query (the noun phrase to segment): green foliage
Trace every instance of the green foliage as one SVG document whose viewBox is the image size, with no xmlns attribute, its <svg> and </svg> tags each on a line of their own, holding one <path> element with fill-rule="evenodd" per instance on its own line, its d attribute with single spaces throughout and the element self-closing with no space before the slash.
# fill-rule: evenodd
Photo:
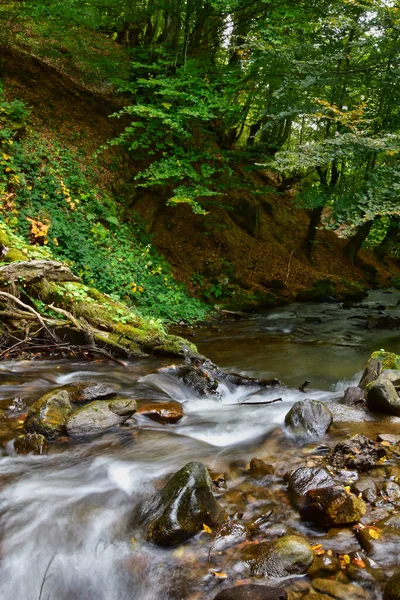
<svg viewBox="0 0 400 600">
<path fill-rule="evenodd" d="M 0 146 L 0 198 L 1 218 L 11 229 L 38 246 L 38 250 L 45 256 L 51 255 L 68 263 L 86 284 L 93 286 L 117 299 L 136 306 L 145 314 L 168 321 L 192 321 L 203 317 L 207 309 L 197 300 L 189 297 L 183 287 L 174 280 L 170 266 L 154 249 L 138 215 L 131 213 L 125 222 L 121 218 L 121 208 L 117 201 L 94 187 L 81 169 L 75 157 L 55 143 L 46 143 L 33 133 L 22 139 L 15 135 L 13 123 L 27 117 L 26 107 L 18 102 L 7 103 L 3 101 L 0 106 L 0 119 L 9 126 L 2 130 L 3 134 Z M 70 292 L 76 296 L 75 301 L 85 301 L 84 292 L 75 288 Z"/>
</svg>

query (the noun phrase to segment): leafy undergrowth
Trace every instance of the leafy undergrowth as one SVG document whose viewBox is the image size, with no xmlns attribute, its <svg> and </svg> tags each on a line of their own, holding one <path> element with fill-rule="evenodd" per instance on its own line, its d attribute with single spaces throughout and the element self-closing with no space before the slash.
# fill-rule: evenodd
<svg viewBox="0 0 400 600">
<path fill-rule="evenodd" d="M 0 218 L 10 231 L 20 235 L 25 241 L 38 247 L 39 253 L 65 261 L 86 284 L 110 295 L 115 299 L 137 307 L 142 313 L 165 322 L 192 321 L 203 319 L 208 309 L 200 301 L 189 296 L 184 287 L 174 279 L 169 264 L 155 250 L 139 216 L 131 212 L 127 220 L 121 218 L 121 206 L 116 198 L 108 195 L 94 185 L 79 165 L 80 160 L 54 141 L 45 140 L 29 128 L 29 111 L 23 103 L 16 100 L 9 102 L 0 97 Z"/>
</svg>

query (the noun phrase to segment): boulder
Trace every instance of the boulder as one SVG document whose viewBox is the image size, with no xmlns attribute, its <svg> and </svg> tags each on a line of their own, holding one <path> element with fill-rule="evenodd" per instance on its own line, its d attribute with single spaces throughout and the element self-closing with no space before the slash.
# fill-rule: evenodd
<svg viewBox="0 0 400 600">
<path fill-rule="evenodd" d="M 400 370 L 398 369 L 387 369 L 382 372 L 381 377 L 388 380 L 393 384 L 396 389 L 400 388 Z"/>
<path fill-rule="evenodd" d="M 352 407 L 356 407 L 362 405 L 365 401 L 365 391 L 361 388 L 357 386 L 353 386 L 346 389 L 344 395 L 342 402 L 345 405 Z"/>
<path fill-rule="evenodd" d="M 377 379 L 382 368 L 382 364 L 380 360 L 376 357 L 372 356 L 369 360 L 365 368 L 359 383 L 359 387 L 365 390 L 367 385 L 371 383 Z"/>
<path fill-rule="evenodd" d="M 365 436 L 357 434 L 348 440 L 337 444 L 329 458 L 330 464 L 336 467 L 343 468 L 354 469 L 358 471 L 366 471 L 374 467 L 379 460 L 386 456 L 386 452 L 383 446 L 374 442 Z"/>
<path fill-rule="evenodd" d="M 135 414 L 143 415 L 156 422 L 161 424 L 174 423 L 178 422 L 183 416 L 183 409 L 182 404 L 176 401 L 161 402 L 143 401 L 139 405 Z"/>
<path fill-rule="evenodd" d="M 387 582 L 384 591 L 383 600 L 400 600 L 400 571 L 397 571 Z"/>
<path fill-rule="evenodd" d="M 25 430 L 29 433 L 35 433 L 40 434 L 49 439 L 54 438 L 65 431 L 67 422 L 72 412 L 72 408 L 70 402 L 68 393 L 64 390 L 54 390 L 44 395 L 30 407 L 24 426 Z"/>
<path fill-rule="evenodd" d="M 313 552 L 308 542 L 303 537 L 292 535 L 287 535 L 272 541 L 265 542 L 258 544 L 252 550 L 256 555 L 248 560 L 252 575 L 268 577 L 287 577 L 293 575 L 306 574 L 313 561 Z M 246 559 L 247 550 L 244 551 L 244 558 Z"/>
<path fill-rule="evenodd" d="M 384 442 L 387 444 L 394 445 L 398 445 L 400 442 L 400 435 L 396 434 L 378 434 L 377 438 L 378 442 Z"/>
<path fill-rule="evenodd" d="M 190 462 L 177 472 L 173 476 L 161 491 L 148 501 L 142 510 L 141 521 L 146 524 L 146 539 L 162 546 L 172 546 L 183 542 L 200 532 L 204 524 L 212 528 L 224 521 L 225 515 L 221 507 L 214 497 L 212 491 L 212 481 L 205 466 L 199 462 Z"/>
<path fill-rule="evenodd" d="M 110 398 L 117 395 L 114 389 L 103 384 L 92 381 L 83 381 L 74 383 L 66 387 L 66 388 L 70 395 L 71 402 L 78 404 L 89 402 L 97 400 Z"/>
<path fill-rule="evenodd" d="M 311 490 L 307 492 L 305 505 L 300 509 L 300 513 L 303 520 L 312 521 L 322 526 L 343 525 L 354 523 L 359 521 L 366 513 L 366 506 L 363 500 L 350 493 L 342 487 L 337 486 Z"/>
<path fill-rule="evenodd" d="M 367 477 L 364 477 L 353 484 L 351 490 L 355 495 L 359 496 L 361 495 L 362 499 L 366 502 L 372 503 L 376 501 L 377 497 L 377 489 L 375 481 L 371 478 Z"/>
<path fill-rule="evenodd" d="M 299 468 L 294 471 L 290 472 L 285 475 L 285 479 L 288 483 L 288 491 L 294 503 L 299 506 L 305 502 L 307 491 L 314 489 L 319 489 L 327 487 L 331 487 L 336 484 L 330 474 L 325 469 L 319 468 L 311 468 L 305 467 L 303 468 Z"/>
<path fill-rule="evenodd" d="M 72 436 L 91 435 L 99 434 L 124 423 L 136 410 L 136 401 L 128 398 L 117 398 L 110 401 L 100 400 L 94 401 L 76 410 L 68 420 L 66 429 L 68 434 Z"/>
<path fill-rule="evenodd" d="M 371 411 L 376 412 L 393 415 L 400 416 L 400 399 L 396 390 L 392 382 L 388 379 L 380 375 L 372 384 L 368 389 L 367 394 L 367 401 L 368 407 Z"/>
<path fill-rule="evenodd" d="M 226 589 L 218 593 L 213 600 L 287 600 L 287 594 L 283 589 L 275 588 L 267 586 L 250 584 L 246 584 L 231 588 Z"/>
<path fill-rule="evenodd" d="M 25 434 L 17 437 L 14 441 L 14 449 L 16 453 L 24 455 L 32 453 L 38 455 L 47 454 L 49 447 L 48 443 L 46 439 L 43 435 L 39 434 Z"/>
<path fill-rule="evenodd" d="M 319 437 L 324 435 L 329 428 L 332 422 L 332 413 L 323 403 L 315 400 L 306 399 L 303 401 L 299 401 L 295 403 L 285 417 L 285 425 L 296 435 L 308 437 Z"/>
</svg>

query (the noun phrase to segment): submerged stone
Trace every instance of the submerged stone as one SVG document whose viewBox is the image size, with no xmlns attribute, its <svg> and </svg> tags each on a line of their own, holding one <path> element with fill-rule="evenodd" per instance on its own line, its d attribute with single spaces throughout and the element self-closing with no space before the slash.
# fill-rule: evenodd
<svg viewBox="0 0 400 600">
<path fill-rule="evenodd" d="M 72 412 L 72 408 L 70 402 L 68 393 L 64 390 L 54 390 L 44 395 L 30 407 L 24 426 L 25 430 L 30 433 L 36 433 L 41 434 L 49 440 L 64 432 L 66 427 L 67 422 Z"/>
<path fill-rule="evenodd" d="M 172 546 L 183 542 L 200 532 L 204 524 L 211 528 L 221 523 L 225 517 L 224 512 L 212 493 L 212 481 L 205 466 L 199 462 L 190 462 L 177 472 L 169 481 L 162 490 L 146 503 L 143 509 L 141 520 L 146 523 L 147 530 L 146 535 L 148 540 L 163 546 Z"/>
<path fill-rule="evenodd" d="M 72 414 L 67 423 L 67 433 L 72 436 L 89 435 L 99 434 L 124 423 L 136 410 L 136 401 L 128 398 L 119 398 L 109 401 L 98 400 L 80 408 Z"/>
<path fill-rule="evenodd" d="M 262 585 L 246 584 L 248 585 L 243 585 L 226 589 L 222 591 L 215 596 L 214 600 L 287 600 L 287 593 L 282 589 Z"/>
<path fill-rule="evenodd" d="M 381 376 L 368 388 L 367 397 L 367 401 L 368 407 L 371 411 L 398 416 L 400 416 L 400 399 L 394 385 L 390 380 Z"/>
<path fill-rule="evenodd" d="M 285 417 L 285 424 L 295 435 L 311 437 L 319 437 L 324 435 L 329 428 L 332 422 L 332 413 L 323 403 L 315 400 L 307 399 L 295 403 Z"/>
<path fill-rule="evenodd" d="M 17 437 L 14 441 L 14 449 L 16 453 L 24 455 L 32 453 L 38 455 L 47 454 L 49 447 L 48 443 L 46 439 L 43 435 L 39 434 L 25 434 Z"/>
<path fill-rule="evenodd" d="M 243 542 L 249 537 L 249 531 L 246 525 L 235 520 L 228 520 L 218 527 L 218 532 L 212 544 L 212 550 L 218 552 Z"/>
<path fill-rule="evenodd" d="M 317 578 L 312 581 L 313 587 L 319 592 L 323 593 L 337 600 L 362 600 L 366 598 L 366 592 L 360 587 L 349 583 L 345 584 L 335 580 Z"/>
<path fill-rule="evenodd" d="M 288 535 L 275 540 L 261 543 L 251 550 L 256 554 L 248 560 L 252 575 L 268 577 L 286 577 L 293 575 L 306 574 L 313 561 L 313 552 L 308 542 L 303 537 L 292 535 Z M 246 561 L 247 550 L 244 551 L 244 557 Z"/>
<path fill-rule="evenodd" d="M 262 479 L 269 475 L 274 474 L 274 469 L 272 465 L 265 463 L 262 459 L 253 458 L 250 463 L 249 471 L 252 478 L 257 479 Z"/>
</svg>

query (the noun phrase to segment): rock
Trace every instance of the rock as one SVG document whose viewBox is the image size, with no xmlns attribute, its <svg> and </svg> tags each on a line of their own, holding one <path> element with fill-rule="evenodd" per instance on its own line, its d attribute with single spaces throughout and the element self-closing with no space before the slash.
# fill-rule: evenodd
<svg viewBox="0 0 400 600">
<path fill-rule="evenodd" d="M 144 401 L 139 404 L 136 414 L 145 416 L 152 420 L 162 424 L 175 423 L 182 419 L 183 415 L 183 405 L 176 401 L 160 402 L 148 402 Z"/>
<path fill-rule="evenodd" d="M 400 500 L 400 486 L 396 483 L 392 481 L 386 481 L 383 485 L 381 492 L 382 496 L 392 503 L 397 504 Z"/>
<path fill-rule="evenodd" d="M 379 522 L 378 527 L 367 526 L 357 531 L 356 532 L 360 545 L 367 553 L 369 557 L 377 563 L 383 565 L 387 568 L 395 566 L 400 566 L 400 557 L 399 553 L 400 541 L 400 530 L 392 527 L 386 526 Z"/>
<path fill-rule="evenodd" d="M 44 395 L 30 407 L 24 426 L 25 430 L 29 433 L 36 433 L 41 434 L 48 439 L 54 438 L 61 433 L 65 432 L 66 424 L 72 412 L 72 408 L 70 402 L 68 393 L 64 390 L 54 390 Z"/>
<path fill-rule="evenodd" d="M 342 403 L 345 405 L 353 407 L 362 405 L 365 400 L 365 391 L 361 388 L 357 386 L 353 386 L 346 389 Z"/>
<path fill-rule="evenodd" d="M 285 478 L 288 483 L 288 490 L 294 503 L 299 506 L 305 502 L 307 492 L 312 489 L 318 489 L 326 487 L 331 487 L 335 485 L 335 483 L 333 479 L 325 469 L 319 468 L 312 468 L 304 467 L 296 470 L 285 475 Z"/>
<path fill-rule="evenodd" d="M 251 476 L 255 479 L 262 479 L 267 476 L 274 474 L 274 469 L 272 465 L 266 464 L 262 459 L 253 458 L 250 463 L 249 471 Z"/>
<path fill-rule="evenodd" d="M 364 501 L 371 503 L 375 502 L 377 498 L 377 489 L 375 481 L 371 478 L 363 478 L 352 485 L 351 491 L 358 496 L 361 495 Z"/>
<path fill-rule="evenodd" d="M 128 398 L 119 398 L 110 401 L 100 400 L 94 401 L 75 411 L 69 419 L 67 425 L 67 433 L 72 436 L 99 434 L 107 430 L 122 424 L 136 411 L 136 401 Z"/>
<path fill-rule="evenodd" d="M 365 591 L 361 587 L 351 584 L 345 584 L 335 580 L 323 579 L 318 578 L 313 580 L 312 585 L 317 591 L 326 594 L 331 597 L 338 600 L 364 600 L 366 597 Z"/>
<path fill-rule="evenodd" d="M 393 384 L 396 389 L 400 387 L 400 370 L 398 369 L 387 369 L 382 372 L 381 377 L 389 381 Z"/>
<path fill-rule="evenodd" d="M 381 370 L 381 361 L 377 358 L 372 356 L 369 360 L 364 370 L 363 374 L 359 383 L 359 387 L 365 390 L 367 385 L 371 383 L 377 379 Z"/>
<path fill-rule="evenodd" d="M 400 570 L 392 576 L 386 584 L 384 591 L 383 600 L 400 600 Z"/>
<path fill-rule="evenodd" d="M 218 381 L 211 376 L 206 370 L 200 366 L 186 365 L 178 368 L 178 376 L 186 386 L 187 386 L 200 396 L 207 396 L 216 394 L 219 385 Z"/>
<path fill-rule="evenodd" d="M 394 445 L 398 445 L 400 442 L 400 435 L 394 434 L 379 434 L 377 437 L 378 442 L 385 442 L 388 444 Z"/>
<path fill-rule="evenodd" d="M 362 423 L 366 421 L 374 421 L 375 417 L 370 413 L 364 409 L 364 407 L 347 406 L 344 404 L 340 404 L 336 402 L 328 402 L 326 405 L 332 413 L 333 419 L 333 423 Z"/>
<path fill-rule="evenodd" d="M 352 524 L 359 521 L 366 513 L 366 506 L 363 500 L 350 493 L 340 486 L 336 486 L 307 491 L 306 503 L 300 510 L 300 514 L 303 520 L 311 521 L 324 526 Z"/>
<path fill-rule="evenodd" d="M 367 404 L 369 409 L 374 412 L 378 412 L 393 415 L 400 416 L 400 399 L 392 382 L 380 376 L 368 389 L 367 394 Z"/>
<path fill-rule="evenodd" d="M 357 434 L 348 440 L 338 443 L 335 447 L 329 459 L 330 464 L 336 467 L 343 468 L 354 469 L 358 471 L 365 471 L 370 469 L 376 465 L 377 461 L 386 456 L 385 449 L 380 445 L 374 442 L 365 436 Z"/>
<path fill-rule="evenodd" d="M 161 546 L 172 546 L 183 542 L 195 535 L 203 529 L 203 524 L 213 528 L 224 520 L 224 512 L 214 497 L 212 491 L 212 482 L 205 466 L 199 462 L 190 462 L 175 474 L 160 492 L 153 497 L 145 506 L 142 512 L 141 521 L 146 523 L 147 530 L 146 535 L 147 539 Z"/>
<path fill-rule="evenodd" d="M 110 398 L 117 395 L 114 389 L 103 384 L 92 381 L 83 381 L 74 383 L 66 387 L 66 388 L 70 395 L 71 402 L 78 404 L 97 400 Z"/>
<path fill-rule="evenodd" d="M 222 523 L 212 544 L 212 551 L 218 552 L 243 542 L 249 537 L 249 530 L 244 524 L 236 520 L 229 520 Z"/>
<path fill-rule="evenodd" d="M 226 589 L 218 593 L 213 600 L 287 600 L 288 597 L 286 592 L 282 589 L 259 585 L 249 584 Z"/>
<path fill-rule="evenodd" d="M 308 542 L 303 537 L 292 535 L 288 535 L 275 540 L 261 543 L 251 550 L 256 555 L 250 558 L 249 563 L 252 575 L 268 577 L 286 577 L 293 575 L 306 574 L 313 561 L 313 552 Z M 244 556 L 246 560 L 247 548 L 244 552 Z"/>
<path fill-rule="evenodd" d="M 321 402 L 314 400 L 307 399 L 295 403 L 285 417 L 285 424 L 295 435 L 315 437 L 323 436 L 329 428 L 332 422 L 332 414 L 328 408 Z"/>
<path fill-rule="evenodd" d="M 39 434 L 25 434 L 17 437 L 14 441 L 14 449 L 16 453 L 25 455 L 30 453 L 38 455 L 47 454 L 49 447 L 48 443 L 46 439 L 43 435 Z"/>
<path fill-rule="evenodd" d="M 27 406 L 22 398 L 18 397 L 14 397 L 12 401 L 7 408 L 7 414 L 11 416 L 16 414 L 25 412 L 27 410 Z"/>
<path fill-rule="evenodd" d="M 392 330 L 400 328 L 400 318 L 393 315 L 387 314 L 372 316 L 367 319 L 367 329 L 388 329 Z"/>
</svg>

